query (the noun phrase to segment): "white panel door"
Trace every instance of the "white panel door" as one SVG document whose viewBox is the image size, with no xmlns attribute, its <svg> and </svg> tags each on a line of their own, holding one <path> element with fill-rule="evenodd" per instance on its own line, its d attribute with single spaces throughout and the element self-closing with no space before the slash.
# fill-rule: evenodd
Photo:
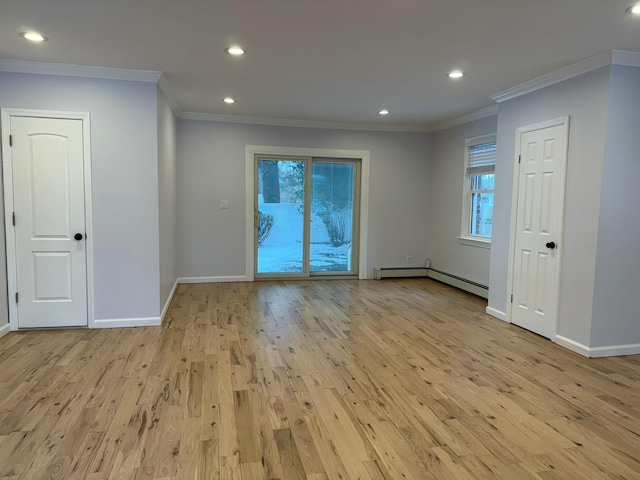
<svg viewBox="0 0 640 480">
<path fill-rule="evenodd" d="M 560 245 L 559 238 L 561 227 L 564 197 L 564 172 L 566 160 L 566 124 L 524 132 L 520 138 L 520 152 L 513 280 L 513 290 L 512 323 L 516 324 L 548 338 L 554 338 L 556 331 L 557 293 L 558 287 L 557 266 Z"/>
<path fill-rule="evenodd" d="M 15 221 L 16 269 L 18 328 L 35 328 L 87 326 L 87 298 L 86 273 L 83 132 L 82 120 L 24 117 L 11 117 L 13 185 Z"/>
</svg>

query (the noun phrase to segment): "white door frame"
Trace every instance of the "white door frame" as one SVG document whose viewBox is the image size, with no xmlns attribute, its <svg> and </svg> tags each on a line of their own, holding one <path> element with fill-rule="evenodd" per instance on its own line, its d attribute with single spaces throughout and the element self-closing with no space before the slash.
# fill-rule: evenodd
<svg viewBox="0 0 640 480">
<path fill-rule="evenodd" d="M 85 244 L 86 252 L 87 312 L 88 328 L 95 328 L 94 317 L 93 225 L 92 220 L 92 211 L 90 125 L 90 114 L 81 112 L 69 112 L 7 108 L 0 109 L 1 119 L 3 171 L 5 235 L 7 262 L 7 277 L 10 331 L 18 330 L 18 311 L 15 299 L 15 293 L 17 289 L 17 263 L 15 237 L 12 220 L 14 208 L 12 152 L 9 143 L 10 125 L 11 117 L 27 117 L 82 120 L 83 144 L 85 215 L 85 223 L 86 237 Z"/>
<path fill-rule="evenodd" d="M 509 257 L 506 308 L 506 321 L 512 324 L 512 307 L 511 296 L 513 292 L 513 279 L 515 263 L 515 245 L 517 222 L 520 164 L 518 160 L 521 150 L 521 143 L 523 134 L 533 131 L 558 126 L 564 126 L 564 145 L 559 148 L 566 155 L 560 173 L 560 196 L 563 202 L 563 208 L 559 215 L 559 227 L 557 236 L 560 247 L 556 251 L 556 263 L 555 276 L 556 280 L 555 293 L 556 302 L 554 314 L 554 323 L 552 341 L 556 341 L 558 319 L 561 260 L 563 248 L 564 209 L 566 185 L 566 174 L 568 159 L 569 131 L 569 115 L 516 128 L 516 135 L 512 198 L 511 221 L 509 249 Z"/>
<path fill-rule="evenodd" d="M 369 182 L 370 151 L 365 150 L 346 150 L 319 148 L 280 147 L 252 145 L 245 145 L 245 181 L 246 223 L 246 258 L 245 281 L 254 281 L 255 271 L 255 214 L 254 207 L 255 171 L 254 164 L 256 155 L 278 155 L 356 159 L 361 159 L 361 169 L 359 241 L 359 252 L 358 279 L 367 279 L 367 246 L 368 224 Z"/>
</svg>

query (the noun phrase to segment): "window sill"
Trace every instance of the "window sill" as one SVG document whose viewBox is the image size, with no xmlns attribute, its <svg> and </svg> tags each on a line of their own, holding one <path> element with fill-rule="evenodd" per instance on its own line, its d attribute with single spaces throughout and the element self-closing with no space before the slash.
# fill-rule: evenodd
<svg viewBox="0 0 640 480">
<path fill-rule="evenodd" d="M 467 237 L 457 237 L 460 244 L 473 246 L 490 249 L 491 247 L 491 239 L 487 239 L 474 237 L 465 236 Z"/>
</svg>

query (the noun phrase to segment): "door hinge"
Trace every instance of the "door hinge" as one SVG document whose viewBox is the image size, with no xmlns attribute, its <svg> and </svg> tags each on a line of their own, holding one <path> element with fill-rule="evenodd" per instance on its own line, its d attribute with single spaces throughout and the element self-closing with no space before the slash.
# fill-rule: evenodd
<svg viewBox="0 0 640 480">
<path fill-rule="evenodd" d="M 9 145 L 11 148 L 12 144 L 12 136 L 10 133 L 9 138 Z"/>
<path fill-rule="evenodd" d="M 511 303 L 513 303 L 513 295 L 512 293 L 510 299 Z"/>
<path fill-rule="evenodd" d="M 519 155 L 518 160 L 519 165 L 521 162 L 521 155 Z"/>
<path fill-rule="evenodd" d="M 12 212 L 12 223 L 14 227 L 16 224 L 16 219 L 15 212 Z"/>
<path fill-rule="evenodd" d="M 15 302 L 18 303 L 19 299 L 19 295 L 17 291 L 15 294 Z"/>
</svg>

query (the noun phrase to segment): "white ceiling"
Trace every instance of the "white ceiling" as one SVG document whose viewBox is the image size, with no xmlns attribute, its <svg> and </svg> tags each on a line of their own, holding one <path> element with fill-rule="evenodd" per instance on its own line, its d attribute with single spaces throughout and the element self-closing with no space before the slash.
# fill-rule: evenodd
<svg viewBox="0 0 640 480">
<path fill-rule="evenodd" d="M 490 95 L 610 49 L 640 50 L 640 19 L 624 13 L 633 0 L 0 0 L 0 58 L 163 71 L 184 112 L 191 112 L 327 122 L 347 122 L 428 129 L 444 121 L 493 104 Z M 19 37 L 19 32 L 34 29 L 51 39 L 36 46 Z M 235 59 L 224 52 L 225 46 L 241 44 L 248 53 Z M 458 67 L 468 74 L 459 81 L 449 80 L 445 74 Z M 221 101 L 226 95 L 238 99 L 235 105 L 226 105 Z M 392 114 L 381 118 L 377 110 L 388 108 Z"/>
</svg>

